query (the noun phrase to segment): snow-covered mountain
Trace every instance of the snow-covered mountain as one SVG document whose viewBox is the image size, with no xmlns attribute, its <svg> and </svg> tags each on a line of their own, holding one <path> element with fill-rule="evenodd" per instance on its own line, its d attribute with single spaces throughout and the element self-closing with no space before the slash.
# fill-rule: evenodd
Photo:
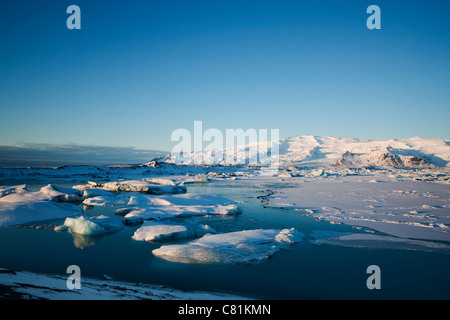
<svg viewBox="0 0 450 320">
<path fill-rule="evenodd" d="M 425 139 L 418 137 L 402 139 L 373 140 L 338 137 L 301 136 L 293 138 L 287 138 L 267 143 L 254 143 L 241 146 L 235 148 L 234 157 L 237 163 L 244 164 L 249 162 L 248 158 L 251 150 L 257 150 L 258 157 L 262 154 L 267 155 L 265 144 L 269 146 L 269 152 L 275 150 L 278 146 L 280 164 L 319 165 L 328 165 L 362 167 L 376 166 L 381 167 L 427 167 L 431 166 L 444 167 L 450 167 L 450 140 L 438 139 Z M 214 154 L 205 151 L 201 155 L 196 154 L 197 163 L 200 156 L 204 163 L 226 164 L 225 161 L 218 162 L 213 160 Z M 195 154 L 191 154 L 191 156 L 184 159 L 173 157 L 169 160 L 178 163 L 192 163 Z M 228 150 L 224 148 L 224 155 Z"/>
</svg>

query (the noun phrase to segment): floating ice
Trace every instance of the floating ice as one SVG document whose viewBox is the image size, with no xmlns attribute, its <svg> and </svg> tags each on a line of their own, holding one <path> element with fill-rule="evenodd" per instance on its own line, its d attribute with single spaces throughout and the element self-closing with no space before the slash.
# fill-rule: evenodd
<svg viewBox="0 0 450 320">
<path fill-rule="evenodd" d="M 55 231 L 68 231 L 79 234 L 84 235 L 97 235 L 116 232 L 121 230 L 125 227 L 122 222 L 115 218 L 105 216 L 101 215 L 102 216 L 90 217 L 83 216 L 76 218 L 67 218 L 62 226 L 55 227 Z"/>
<path fill-rule="evenodd" d="M 241 213 L 241 209 L 231 200 L 220 196 L 200 194 L 190 193 L 191 194 L 174 195 L 154 197 L 149 196 L 147 199 L 140 197 L 132 197 L 128 203 L 129 207 L 120 209 L 115 213 L 120 214 L 125 214 L 125 219 L 130 220 L 148 220 L 152 219 L 156 220 L 201 215 L 225 215 Z"/>
<path fill-rule="evenodd" d="M 208 233 L 215 233 L 214 229 L 206 225 L 203 225 L 191 223 L 180 225 L 182 224 L 159 223 L 161 222 L 146 221 L 141 227 L 136 230 L 132 238 L 136 240 L 145 241 L 160 241 L 171 240 L 194 237 L 202 236 Z"/>
<path fill-rule="evenodd" d="M 169 261 L 185 263 L 214 264 L 245 264 L 258 263 L 267 259 L 280 249 L 284 245 L 300 241 L 304 235 L 293 228 L 291 229 L 266 229 L 248 230 L 212 235 L 206 235 L 199 239 L 183 245 L 166 245 L 152 251 L 154 255 Z"/>
<path fill-rule="evenodd" d="M 78 185 L 73 187 L 79 190 L 96 189 L 100 189 L 108 191 L 121 192 L 135 192 L 151 194 L 180 193 L 186 192 L 186 188 L 183 184 L 179 183 L 175 183 L 174 181 L 167 179 L 159 179 L 153 178 L 155 179 L 132 180 L 108 182 L 104 184 L 97 183 L 91 182 L 85 185 Z"/>
</svg>

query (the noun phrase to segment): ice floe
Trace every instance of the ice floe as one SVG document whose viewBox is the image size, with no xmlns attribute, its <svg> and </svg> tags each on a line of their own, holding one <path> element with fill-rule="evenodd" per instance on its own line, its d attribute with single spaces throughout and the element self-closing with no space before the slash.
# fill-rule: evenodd
<svg viewBox="0 0 450 320">
<path fill-rule="evenodd" d="M 282 247 L 288 244 L 301 241 L 304 235 L 293 228 L 291 229 L 262 229 L 238 231 L 220 234 L 206 235 L 189 243 L 180 245 L 165 245 L 151 252 L 155 255 L 169 261 L 185 263 L 210 264 L 249 264 L 262 262 L 270 257 L 274 254 Z"/>
<path fill-rule="evenodd" d="M 79 190 L 94 189 L 101 189 L 106 191 L 125 192 L 136 192 L 150 194 L 182 193 L 186 192 L 186 187 L 181 183 L 177 183 L 172 180 L 168 179 L 154 178 L 146 178 L 148 179 L 136 180 L 116 181 L 104 183 L 104 184 L 99 183 L 91 182 L 85 185 L 78 185 L 73 187 Z"/>
<path fill-rule="evenodd" d="M 194 223 L 177 224 L 165 222 L 166 223 L 150 221 L 145 221 L 142 226 L 137 229 L 134 234 L 132 238 L 136 240 L 143 241 L 162 241 L 196 237 L 202 236 L 209 233 L 216 233 L 215 229 L 208 226 Z"/>
</svg>

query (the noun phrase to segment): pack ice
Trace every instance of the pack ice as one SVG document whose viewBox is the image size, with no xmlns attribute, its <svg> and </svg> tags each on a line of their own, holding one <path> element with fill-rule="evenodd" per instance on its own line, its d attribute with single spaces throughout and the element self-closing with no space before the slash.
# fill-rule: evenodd
<svg viewBox="0 0 450 320">
<path fill-rule="evenodd" d="M 274 254 L 282 247 L 302 240 L 303 234 L 292 228 L 290 229 L 262 229 L 238 231 L 220 234 L 206 235 L 189 243 L 181 245 L 165 245 L 152 251 L 153 254 L 168 261 L 185 263 L 208 264 L 250 264 L 262 262 L 270 257 Z"/>
</svg>

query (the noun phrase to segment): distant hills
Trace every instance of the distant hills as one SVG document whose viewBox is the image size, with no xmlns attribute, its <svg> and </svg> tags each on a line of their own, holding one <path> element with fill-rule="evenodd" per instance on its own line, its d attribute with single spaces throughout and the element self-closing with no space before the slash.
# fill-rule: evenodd
<svg viewBox="0 0 450 320">
<path fill-rule="evenodd" d="M 354 138 L 318 136 L 301 136 L 297 137 L 281 139 L 276 141 L 268 142 L 269 150 L 275 150 L 278 146 L 280 165 L 326 166 L 330 165 L 356 167 L 450 167 L 450 140 L 438 139 L 425 139 L 418 137 L 403 139 L 371 140 Z M 240 146 L 235 148 L 235 159 L 240 163 L 248 163 L 249 150 L 257 150 L 266 154 L 266 149 L 262 148 L 264 144 L 260 142 Z M 213 153 L 204 151 L 201 155 L 205 163 L 212 163 Z M 191 159 L 169 158 L 168 162 L 189 163 Z M 200 155 L 196 153 L 197 160 Z M 191 158 L 195 155 L 191 153 Z M 224 162 L 218 164 L 226 164 Z"/>
</svg>

